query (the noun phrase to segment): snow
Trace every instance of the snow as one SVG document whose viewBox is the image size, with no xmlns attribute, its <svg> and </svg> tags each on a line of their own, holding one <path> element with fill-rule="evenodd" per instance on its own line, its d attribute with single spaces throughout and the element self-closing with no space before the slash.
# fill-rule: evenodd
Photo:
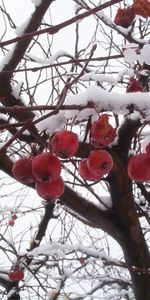
<svg viewBox="0 0 150 300">
<path fill-rule="evenodd" d="M 15 31 L 17 36 L 19 36 L 23 35 L 31 19 L 32 15 L 24 21 L 21 25 L 17 27 Z"/>
<path fill-rule="evenodd" d="M 63 50 L 61 50 L 57 51 L 54 55 L 50 56 L 50 58 L 41 58 L 36 56 L 32 54 L 28 54 L 28 57 L 32 59 L 34 61 L 40 64 L 45 65 L 49 65 L 53 63 L 54 63 L 54 60 L 55 62 L 58 58 L 66 56 L 70 58 L 71 57 L 72 57 L 70 53 Z"/>
<path fill-rule="evenodd" d="M 11 297 L 12 297 L 12 295 L 16 292 L 16 288 L 12 288 L 7 295 L 8 299 Z"/>
<path fill-rule="evenodd" d="M 81 245 L 82 244 L 73 244 L 75 245 L 67 244 L 62 244 L 58 242 L 54 242 L 48 243 L 48 242 L 44 244 L 37 247 L 33 250 L 28 252 L 27 255 L 30 257 L 37 256 L 42 254 L 43 255 L 54 256 L 52 255 L 58 256 L 56 257 L 60 259 L 64 258 L 66 253 L 72 251 L 78 251 L 82 253 L 86 253 L 89 256 L 91 256 L 97 259 L 102 259 L 110 261 L 115 261 L 113 258 L 105 254 L 106 253 L 102 250 L 104 249 L 96 250 L 96 249 Z M 67 274 L 69 274 L 67 269 Z M 71 272 L 71 271 L 72 270 L 68 271 Z"/>
<path fill-rule="evenodd" d="M 141 50 L 140 50 L 138 45 L 131 43 L 133 44 L 126 45 L 126 47 L 124 51 L 124 58 L 125 62 L 130 63 L 128 64 L 133 65 L 135 61 L 138 61 L 141 65 L 145 62 L 146 64 L 150 65 L 150 54 L 149 56 L 150 50 L 150 46 L 149 44 L 145 44 Z"/>
<path fill-rule="evenodd" d="M 92 86 L 88 87 L 85 92 L 80 93 L 73 96 L 67 96 L 65 102 L 65 104 L 72 105 L 88 105 L 89 102 L 93 102 L 96 106 L 97 107 L 102 110 L 103 109 L 108 111 L 119 112 L 128 107 L 126 106 L 133 104 L 139 108 L 143 110 L 149 110 L 150 108 L 150 100 L 149 102 L 150 93 L 140 93 L 142 92 L 124 94 L 120 94 L 112 91 L 110 92 L 107 91 L 98 86 Z"/>
<path fill-rule="evenodd" d="M 21 83 L 17 83 L 16 85 L 12 85 L 11 87 L 12 91 L 11 94 L 17 99 L 21 98 L 20 97 L 21 92 L 22 88 L 23 82 L 19 82 Z"/>
<path fill-rule="evenodd" d="M 146 136 L 146 137 L 143 141 L 141 146 L 142 146 L 143 153 L 144 152 L 146 152 L 146 147 L 150 142 L 150 136 Z"/>
<path fill-rule="evenodd" d="M 127 107 L 131 104 L 135 106 L 135 110 L 135 113 L 128 118 L 137 119 L 140 115 L 136 110 L 137 109 L 141 109 L 147 113 L 147 120 L 150 120 L 149 109 L 150 111 L 150 102 L 149 100 L 150 96 L 150 92 L 146 92 L 144 93 L 140 92 L 132 93 L 121 94 L 113 91 L 110 92 L 101 88 L 101 87 L 95 85 L 88 87 L 85 91 L 75 95 L 68 95 L 65 100 L 64 105 L 79 105 L 83 109 L 80 113 L 75 110 L 75 112 L 71 110 L 60 110 L 57 115 L 53 115 L 36 124 L 37 130 L 41 131 L 45 130 L 50 134 L 57 130 L 62 129 L 66 124 L 68 119 L 71 118 L 77 117 L 76 120 L 87 119 L 91 115 L 97 115 L 96 110 L 92 108 L 87 109 L 87 105 L 92 102 L 94 107 L 95 104 L 97 110 L 101 111 L 103 110 L 109 111 L 113 111 L 114 113 L 118 113 L 122 112 L 127 113 Z"/>
<path fill-rule="evenodd" d="M 150 65 L 150 45 L 148 44 L 146 45 L 144 45 L 141 51 L 141 56 L 143 60 L 143 62 L 144 62 L 148 65 Z"/>
<path fill-rule="evenodd" d="M 42 0 L 31 0 L 36 8 L 37 7 L 42 3 Z"/>
<path fill-rule="evenodd" d="M 13 48 L 12 50 L 9 50 L 1 60 L 0 65 L 0 71 L 2 71 L 5 66 L 6 65 L 7 65 L 12 57 L 13 53 L 14 53 L 14 49 L 15 46 L 11 47 Z"/>
<path fill-rule="evenodd" d="M 138 52 L 136 52 L 137 50 L 137 46 L 134 47 L 131 43 L 130 47 L 126 48 L 124 51 L 124 61 L 128 63 L 132 66 L 133 65 L 135 61 L 139 61 L 139 63 L 142 63 L 142 59 L 140 55 L 136 53 Z"/>
<path fill-rule="evenodd" d="M 46 130 L 47 134 L 51 135 L 53 133 L 57 130 L 62 130 L 62 129 L 66 123 L 66 119 L 64 115 L 64 111 L 60 111 L 59 114 L 55 115 L 53 115 L 49 118 L 47 118 L 40 122 L 36 124 L 36 126 L 39 131 L 43 131 Z"/>
<path fill-rule="evenodd" d="M 94 72 L 90 72 L 86 74 L 81 77 L 80 78 L 81 81 L 88 81 L 90 80 L 94 81 L 107 82 L 111 84 L 116 85 L 117 81 L 114 77 L 113 79 L 113 76 L 99 74 Z"/>
<path fill-rule="evenodd" d="M 100 19 L 104 21 L 104 23 L 110 26 L 110 27 L 117 28 L 117 31 L 124 34 L 124 35 L 128 35 L 132 28 L 132 26 L 127 27 L 129 28 L 124 28 L 120 26 L 117 26 L 106 14 L 102 11 L 97 12 L 96 14 Z"/>
<path fill-rule="evenodd" d="M 127 119 L 136 120 L 140 118 L 141 118 L 141 116 L 140 112 L 136 111 L 127 116 Z"/>
</svg>

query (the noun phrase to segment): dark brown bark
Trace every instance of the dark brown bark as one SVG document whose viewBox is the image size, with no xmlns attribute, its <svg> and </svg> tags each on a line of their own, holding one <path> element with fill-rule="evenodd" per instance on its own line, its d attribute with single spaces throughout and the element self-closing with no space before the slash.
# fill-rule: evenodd
<svg viewBox="0 0 150 300">
<path fill-rule="evenodd" d="M 139 125 L 138 121 L 134 122 L 130 120 L 127 120 L 122 127 L 119 134 L 119 142 L 117 146 L 112 149 L 112 153 L 114 161 L 114 165 L 113 170 L 110 174 L 109 180 L 110 186 L 110 191 L 113 203 L 116 216 L 118 220 L 118 225 L 122 231 L 125 241 L 124 245 L 120 239 L 120 244 L 124 253 L 126 262 L 129 267 L 130 274 L 132 279 L 133 289 L 135 296 L 136 300 L 150 300 L 150 276 L 147 269 L 150 268 L 150 255 L 147 244 L 144 238 L 134 200 L 132 187 L 132 183 L 128 175 L 127 170 L 128 150 L 132 139 Z M 137 268 L 134 272 L 132 267 Z"/>
</svg>

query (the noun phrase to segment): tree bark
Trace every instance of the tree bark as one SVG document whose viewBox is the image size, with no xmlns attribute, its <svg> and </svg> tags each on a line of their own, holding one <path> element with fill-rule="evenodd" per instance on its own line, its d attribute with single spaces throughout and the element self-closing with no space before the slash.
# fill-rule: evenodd
<svg viewBox="0 0 150 300">
<path fill-rule="evenodd" d="M 139 217 L 137 212 L 133 194 L 132 183 L 128 175 L 127 168 L 127 148 L 124 152 L 122 146 L 121 148 L 119 143 L 117 147 L 116 145 L 112 150 L 112 153 L 114 162 L 113 171 L 111 172 L 109 177 L 110 191 L 117 220 L 118 220 L 118 225 L 125 239 L 125 243 L 120 240 L 120 244 L 124 253 L 125 259 L 131 276 L 135 298 L 137 300 L 150 300 L 150 274 L 148 274 L 148 268 L 150 268 L 150 255 L 147 244 L 144 237 L 139 220 Z M 124 132 L 124 136 L 128 137 L 128 134 Z"/>
</svg>

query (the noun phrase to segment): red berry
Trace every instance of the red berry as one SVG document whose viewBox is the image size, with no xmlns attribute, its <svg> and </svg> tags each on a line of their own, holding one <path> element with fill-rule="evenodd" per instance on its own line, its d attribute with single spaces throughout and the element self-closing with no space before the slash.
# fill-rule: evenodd
<svg viewBox="0 0 150 300">
<path fill-rule="evenodd" d="M 128 174 L 131 179 L 138 182 L 144 182 L 150 181 L 150 156 L 149 156 L 145 153 L 140 153 L 142 154 L 138 154 L 131 157 L 128 164 Z"/>
<path fill-rule="evenodd" d="M 14 212 L 14 214 L 12 214 L 11 218 L 14 220 L 18 219 L 17 218 L 17 216 Z"/>
<path fill-rule="evenodd" d="M 107 146 L 114 141 L 114 140 L 116 136 L 116 129 L 111 126 L 108 121 L 109 117 L 108 115 L 104 114 L 99 119 L 99 120 L 93 122 L 93 123 L 91 127 L 91 142 L 95 148 L 100 148 L 103 146 Z"/>
<path fill-rule="evenodd" d="M 82 264 L 80 265 L 85 265 L 86 261 L 86 259 L 82 257 L 78 259 L 80 260 L 78 261 Z"/>
<path fill-rule="evenodd" d="M 12 170 L 14 177 L 19 181 L 23 183 L 31 183 L 35 182 L 35 179 L 33 173 L 32 175 L 32 170 L 31 166 L 32 164 L 32 160 L 31 158 L 23 157 L 25 158 L 21 158 L 14 163 Z"/>
<path fill-rule="evenodd" d="M 70 131 L 62 130 L 64 131 L 59 131 L 54 134 L 50 141 L 50 145 L 49 146 L 52 152 L 53 152 L 58 156 L 61 158 L 70 158 L 75 155 L 77 151 L 79 146 L 77 134 L 74 133 Z"/>
<path fill-rule="evenodd" d="M 132 78 L 130 81 L 126 91 L 127 93 L 136 92 L 142 92 L 143 90 L 143 86 L 141 85 L 140 84 L 137 79 Z"/>
<path fill-rule="evenodd" d="M 13 219 L 9 219 L 8 223 L 10 226 L 14 226 L 15 223 Z"/>
<path fill-rule="evenodd" d="M 87 159 L 87 158 L 80 161 L 78 170 L 81 177 L 85 180 L 87 180 L 96 181 L 101 179 L 101 176 L 99 175 L 94 175 L 89 169 L 87 165 Z"/>
<path fill-rule="evenodd" d="M 135 17 L 135 12 L 133 8 L 134 7 L 128 7 L 123 9 L 119 8 L 117 11 L 117 13 L 115 17 L 114 22 L 115 24 L 121 26 L 125 28 L 128 28 L 132 23 Z"/>
<path fill-rule="evenodd" d="M 110 172 L 113 166 L 113 160 L 111 156 L 107 151 L 103 150 L 95 150 L 91 151 L 89 156 L 87 160 L 87 165 L 90 171 L 97 176 L 102 176 Z"/>
<path fill-rule="evenodd" d="M 135 13 L 144 17 L 145 18 L 150 17 L 150 4 L 149 0 L 134 0 L 133 6 Z"/>
<path fill-rule="evenodd" d="M 13 281 L 18 281 L 23 280 L 24 276 L 24 272 L 23 271 L 18 269 L 19 270 L 10 271 L 8 275 L 10 280 Z"/>
<path fill-rule="evenodd" d="M 64 192 L 64 182 L 62 178 L 60 176 L 56 181 L 48 182 L 41 182 L 37 181 L 35 187 L 36 185 L 36 190 L 39 196 L 43 198 L 48 201 L 50 201 L 60 197 Z"/>
<path fill-rule="evenodd" d="M 45 182 L 57 180 L 59 178 L 61 171 L 61 163 L 57 156 L 51 153 L 42 153 L 33 158 L 32 163 L 32 171 L 37 180 Z"/>
</svg>

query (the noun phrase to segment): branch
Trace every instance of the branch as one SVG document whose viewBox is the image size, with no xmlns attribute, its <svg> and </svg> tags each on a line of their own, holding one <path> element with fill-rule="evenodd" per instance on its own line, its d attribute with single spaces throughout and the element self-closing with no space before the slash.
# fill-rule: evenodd
<svg viewBox="0 0 150 300">
<path fill-rule="evenodd" d="M 45 213 L 39 225 L 38 232 L 36 234 L 35 238 L 32 243 L 29 250 L 27 251 L 31 251 L 38 246 L 39 246 L 40 243 L 46 232 L 47 227 L 50 220 L 50 219 L 54 218 L 53 213 L 53 212 L 55 205 L 54 203 L 48 203 L 45 207 Z"/>
<path fill-rule="evenodd" d="M 65 191 L 63 195 L 61 197 L 61 203 L 68 207 L 73 211 L 84 218 L 84 219 L 88 220 L 89 223 L 94 224 L 98 228 L 102 229 L 114 238 L 120 243 L 121 239 L 123 243 L 124 242 L 124 238 L 122 233 L 118 227 L 116 218 L 112 211 L 103 211 L 97 206 L 93 203 L 88 201 L 80 195 L 79 195 L 73 190 L 67 186 L 65 186 Z"/>
<path fill-rule="evenodd" d="M 35 36 L 38 36 L 42 34 L 48 33 L 52 35 L 56 33 L 62 29 L 77 22 L 77 21 L 82 20 L 87 17 L 95 13 L 108 7 L 117 3 L 119 3 L 124 0 L 112 0 L 100 5 L 96 7 L 74 17 L 68 20 L 58 24 L 49 28 L 48 28 L 34 32 L 30 32 L 26 33 L 23 35 L 10 40 L 5 41 L 0 43 L 0 47 L 6 46 L 7 45 L 12 44 L 19 41 L 25 41 L 29 40 Z"/>
<path fill-rule="evenodd" d="M 41 24 L 41 22 L 47 10 L 51 4 L 52 4 L 53 0 L 42 0 L 40 5 L 36 7 L 36 8 L 25 31 L 25 34 L 22 36 L 16 38 L 14 42 L 17 42 L 14 49 L 13 54 L 7 65 L 5 65 L 4 70 L 13 69 L 15 69 L 18 64 L 22 58 L 28 47 L 32 38 L 33 37 L 32 32 L 36 31 Z M 0 42 L 0 47 L 2 47 L 6 45 L 7 44 L 6 42 L 2 42 L 1 44 Z M 24 39 L 23 37 L 28 35 L 28 39 Z"/>
<path fill-rule="evenodd" d="M 16 70 L 8 69 L 10 70 L 5 70 L 1 71 L 1 74 L 13 73 L 28 72 L 28 71 L 37 72 L 37 71 L 49 68 L 71 64 L 79 65 L 79 63 L 85 62 L 89 59 L 85 58 L 79 59 L 73 58 L 67 61 L 63 61 L 59 63 L 54 63 L 49 65 L 45 65 L 40 67 L 36 67 L 24 68 Z M 119 55 L 104 56 L 100 57 L 96 57 L 90 58 L 90 62 L 94 61 L 98 62 L 99 61 L 109 60 L 122 58 L 124 57 L 123 54 L 117 54 Z"/>
</svg>

